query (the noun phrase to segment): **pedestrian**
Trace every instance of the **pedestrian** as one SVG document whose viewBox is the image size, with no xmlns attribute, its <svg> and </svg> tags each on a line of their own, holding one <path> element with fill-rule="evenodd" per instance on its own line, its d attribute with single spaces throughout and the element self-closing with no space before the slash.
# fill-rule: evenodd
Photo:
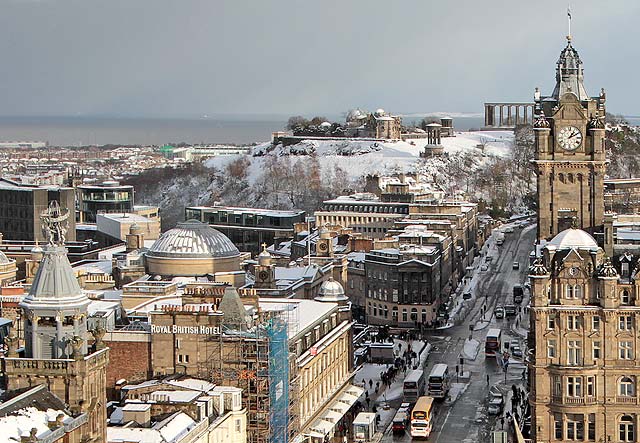
<svg viewBox="0 0 640 443">
<path fill-rule="evenodd" d="M 491 385 L 490 384 L 490 377 L 488 373 L 486 376 L 487 386 Z"/>
<path fill-rule="evenodd" d="M 373 382 L 371 378 L 369 381 L 369 387 L 372 388 L 373 386 Z"/>
</svg>

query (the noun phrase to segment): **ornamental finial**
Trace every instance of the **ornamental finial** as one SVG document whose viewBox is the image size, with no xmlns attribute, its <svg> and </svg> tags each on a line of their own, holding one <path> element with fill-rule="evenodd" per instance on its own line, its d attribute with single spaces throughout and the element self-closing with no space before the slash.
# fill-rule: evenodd
<svg viewBox="0 0 640 443">
<path fill-rule="evenodd" d="M 41 218 L 43 235 L 48 244 L 52 246 L 63 246 L 66 240 L 67 224 L 67 220 L 69 216 L 69 211 L 60 207 L 59 203 L 53 199 L 50 203 L 47 209 L 43 211 L 40 216 Z"/>
</svg>

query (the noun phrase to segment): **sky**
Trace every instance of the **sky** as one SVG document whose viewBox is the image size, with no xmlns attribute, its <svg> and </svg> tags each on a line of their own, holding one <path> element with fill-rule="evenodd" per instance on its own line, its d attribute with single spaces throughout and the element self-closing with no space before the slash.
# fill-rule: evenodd
<svg viewBox="0 0 640 443">
<path fill-rule="evenodd" d="M 371 110 L 381 108 L 394 113 L 464 112 L 481 113 L 484 101 L 531 101 L 536 85 L 545 94 L 551 94 L 555 80 L 555 64 L 568 34 L 566 3 L 558 0 L 321 0 L 0 0 L 0 116 L 71 116 L 188 117 L 227 115 L 334 115 L 356 107 Z M 582 0 L 571 6 L 573 43 L 584 63 L 586 88 L 594 96 L 605 86 L 608 112 L 640 116 L 640 91 L 636 79 L 640 68 L 640 28 L 638 24 L 639 0 Z"/>
</svg>

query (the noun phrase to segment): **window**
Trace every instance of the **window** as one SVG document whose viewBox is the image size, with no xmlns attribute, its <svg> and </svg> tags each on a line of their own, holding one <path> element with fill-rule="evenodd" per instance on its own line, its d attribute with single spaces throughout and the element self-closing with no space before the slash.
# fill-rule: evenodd
<svg viewBox="0 0 640 443">
<path fill-rule="evenodd" d="M 236 434 L 242 433 L 241 432 L 241 419 L 236 419 L 235 422 L 235 430 Z"/>
<path fill-rule="evenodd" d="M 565 288 L 565 297 L 568 299 L 573 299 L 574 297 L 574 286 L 570 285 L 566 285 Z"/>
<path fill-rule="evenodd" d="M 568 376 L 567 379 L 567 397 L 582 397 L 582 377 L 578 376 Z"/>
<path fill-rule="evenodd" d="M 633 317 L 631 316 L 619 316 L 619 322 L 618 329 L 621 331 L 629 331 L 632 329 Z"/>
<path fill-rule="evenodd" d="M 568 415 L 567 426 L 567 440 L 584 440 L 584 423 L 582 415 L 576 415 L 572 414 Z"/>
<path fill-rule="evenodd" d="M 595 359 L 599 359 L 601 358 L 601 354 L 600 341 L 595 341 L 593 342 L 592 343 L 592 357 L 595 361 Z"/>
<path fill-rule="evenodd" d="M 552 340 L 548 340 L 547 345 L 547 354 L 548 358 L 555 358 L 556 356 L 556 340 L 554 339 Z"/>
<path fill-rule="evenodd" d="M 595 441 L 596 437 L 595 426 L 595 414 L 589 414 L 588 419 L 588 440 L 591 441 Z"/>
<path fill-rule="evenodd" d="M 577 365 L 581 364 L 582 357 L 581 354 L 581 341 L 575 340 L 569 340 L 567 346 L 567 365 Z"/>
<path fill-rule="evenodd" d="M 590 376 L 586 377 L 586 396 L 591 397 L 595 396 L 595 377 L 593 376 Z"/>
<path fill-rule="evenodd" d="M 554 435 L 556 440 L 562 440 L 564 439 L 563 430 L 563 423 L 562 414 L 554 414 Z"/>
<path fill-rule="evenodd" d="M 626 289 L 622 292 L 621 297 L 621 303 L 626 305 L 630 304 L 630 295 L 628 290 Z M 627 265 L 628 267 L 628 263 L 624 263 Z"/>
<path fill-rule="evenodd" d="M 592 317 L 592 330 L 595 331 L 599 331 L 600 329 L 600 318 L 599 316 L 596 316 Z"/>
<path fill-rule="evenodd" d="M 632 378 L 628 377 L 623 377 L 620 381 L 618 387 L 618 396 L 635 396 L 635 384 Z"/>
<path fill-rule="evenodd" d="M 619 441 L 628 442 L 635 441 L 635 431 L 632 417 L 628 415 L 625 415 L 620 418 L 619 427 Z"/>
<path fill-rule="evenodd" d="M 554 376 L 553 379 L 553 395 L 561 398 L 562 394 L 561 377 L 559 376 Z"/>
<path fill-rule="evenodd" d="M 402 313 L 402 320 L 403 322 L 407 322 L 407 309 L 405 308 L 403 308 Z"/>
<path fill-rule="evenodd" d="M 630 341 L 620 341 L 619 344 L 619 358 L 624 360 L 628 360 L 632 359 L 632 342 Z"/>
<path fill-rule="evenodd" d="M 555 329 L 555 318 L 553 317 L 548 317 L 547 320 L 547 329 L 551 329 L 549 330 Z"/>
<path fill-rule="evenodd" d="M 568 315 L 567 318 L 567 330 L 577 330 L 579 327 L 579 317 L 576 315 Z"/>
</svg>

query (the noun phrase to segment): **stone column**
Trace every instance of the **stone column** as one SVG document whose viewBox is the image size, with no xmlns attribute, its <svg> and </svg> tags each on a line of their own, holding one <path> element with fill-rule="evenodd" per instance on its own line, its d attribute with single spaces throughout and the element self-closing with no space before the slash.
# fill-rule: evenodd
<svg viewBox="0 0 640 443">
<path fill-rule="evenodd" d="M 32 353 L 31 358 L 35 358 L 39 357 L 40 352 L 38 339 L 38 335 L 39 327 L 38 325 L 39 317 L 32 314 L 30 319 L 32 324 L 31 331 L 31 349 Z"/>
<path fill-rule="evenodd" d="M 503 109 L 503 105 L 498 105 L 499 107 L 499 127 L 500 127 L 504 126 L 504 122 L 503 117 L 504 119 Z"/>
<path fill-rule="evenodd" d="M 485 126 L 486 127 L 490 126 L 489 125 L 489 116 L 488 111 L 489 109 L 489 105 L 485 104 L 484 107 Z"/>
<path fill-rule="evenodd" d="M 523 115 L 524 120 L 524 124 L 528 124 L 528 106 L 524 106 L 523 113 L 524 111 L 524 117 Z"/>
<path fill-rule="evenodd" d="M 517 126 L 520 122 L 520 114 L 519 109 L 520 111 L 520 105 L 516 105 L 515 110 L 515 125 Z"/>
<path fill-rule="evenodd" d="M 62 334 L 62 330 L 63 320 L 62 322 L 63 315 L 62 313 L 58 313 L 55 318 L 56 324 L 56 341 L 52 358 L 61 358 L 62 356 L 61 350 L 61 346 L 63 339 Z M 68 355 L 64 355 L 65 358 L 68 358 Z"/>
</svg>

